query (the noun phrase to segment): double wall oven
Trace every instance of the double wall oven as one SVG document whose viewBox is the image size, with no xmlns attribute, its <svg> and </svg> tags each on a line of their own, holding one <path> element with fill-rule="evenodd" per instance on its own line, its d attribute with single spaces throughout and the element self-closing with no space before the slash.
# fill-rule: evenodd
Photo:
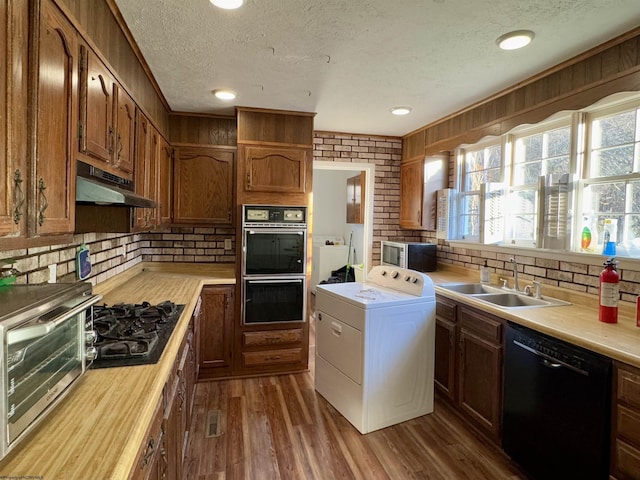
<svg viewBox="0 0 640 480">
<path fill-rule="evenodd" d="M 306 308 L 306 263 L 307 241 L 307 208 L 303 206 L 281 206 L 243 205 L 242 264 L 243 301 L 242 314 L 243 323 L 248 325 L 261 323 L 292 322 L 304 321 Z"/>
</svg>

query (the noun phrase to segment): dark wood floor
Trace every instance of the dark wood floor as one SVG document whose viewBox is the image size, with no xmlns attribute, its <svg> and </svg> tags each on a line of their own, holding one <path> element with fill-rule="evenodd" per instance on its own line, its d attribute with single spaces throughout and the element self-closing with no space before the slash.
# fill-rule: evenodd
<svg viewBox="0 0 640 480">
<path fill-rule="evenodd" d="M 361 434 L 314 390 L 312 368 L 311 373 L 199 383 L 197 387 L 195 414 L 189 446 L 185 478 L 191 480 L 248 479 L 254 480 L 295 479 L 447 479 L 522 479 L 521 473 L 500 450 L 466 428 L 445 402 L 437 400 L 434 413 L 365 435 Z M 220 411 L 217 431 L 209 431 L 209 411 Z"/>
</svg>

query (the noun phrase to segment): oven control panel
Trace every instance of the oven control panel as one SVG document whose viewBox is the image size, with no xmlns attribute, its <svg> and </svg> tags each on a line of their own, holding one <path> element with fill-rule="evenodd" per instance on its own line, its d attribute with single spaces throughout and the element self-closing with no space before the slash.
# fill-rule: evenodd
<svg viewBox="0 0 640 480">
<path fill-rule="evenodd" d="M 307 206 L 275 206 L 253 205 L 243 205 L 243 221 L 245 225 L 266 224 L 306 224 L 307 210 Z"/>
</svg>

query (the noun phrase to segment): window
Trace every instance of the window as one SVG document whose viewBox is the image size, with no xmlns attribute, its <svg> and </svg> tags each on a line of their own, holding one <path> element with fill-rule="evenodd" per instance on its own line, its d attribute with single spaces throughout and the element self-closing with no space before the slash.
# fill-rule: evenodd
<svg viewBox="0 0 640 480">
<path fill-rule="evenodd" d="M 480 209 L 484 203 L 482 195 L 483 185 L 502 181 L 503 176 L 502 145 L 498 143 L 461 151 L 462 164 L 460 196 L 460 222 L 459 227 L 460 237 L 465 240 L 481 241 L 481 223 L 484 219 Z"/>
<path fill-rule="evenodd" d="M 521 127 L 498 139 L 465 147 L 458 156 L 459 225 L 457 238 L 465 241 L 511 245 L 640 258 L 640 94 L 623 99 L 569 114 L 558 114 L 555 118 L 535 126 Z"/>
<path fill-rule="evenodd" d="M 581 231 L 589 230 L 591 241 L 589 246 L 580 245 L 582 249 L 593 252 L 640 257 L 640 108 L 636 107 L 616 111 L 606 110 L 589 115 L 587 126 L 587 168 L 581 191 L 582 195 L 582 220 Z M 615 249 L 611 243 L 617 244 Z"/>
<path fill-rule="evenodd" d="M 535 132 L 513 137 L 513 170 L 508 205 L 506 240 L 511 244 L 531 246 L 542 246 L 544 237 L 558 238 L 562 235 L 566 235 L 566 201 L 562 202 L 561 191 L 557 185 L 565 174 L 570 174 L 571 128 L 567 119 L 560 124 L 553 124 Z"/>
</svg>

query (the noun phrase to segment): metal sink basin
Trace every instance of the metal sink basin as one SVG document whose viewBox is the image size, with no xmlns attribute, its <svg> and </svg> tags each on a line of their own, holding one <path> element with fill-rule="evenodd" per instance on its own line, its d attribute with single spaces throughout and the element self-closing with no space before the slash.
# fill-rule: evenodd
<svg viewBox="0 0 640 480">
<path fill-rule="evenodd" d="M 570 303 L 565 301 L 544 296 L 541 298 L 536 298 L 520 293 L 505 291 L 504 289 L 479 283 L 453 283 L 449 284 L 440 284 L 439 287 L 454 292 L 469 296 L 475 299 L 500 308 L 510 309 L 517 308 L 528 308 L 570 305 Z"/>
<path fill-rule="evenodd" d="M 478 294 L 497 293 L 501 291 L 498 287 L 493 287 L 480 283 L 453 283 L 449 284 L 442 284 L 438 286 L 448 290 L 459 293 L 464 294 Z"/>
</svg>

